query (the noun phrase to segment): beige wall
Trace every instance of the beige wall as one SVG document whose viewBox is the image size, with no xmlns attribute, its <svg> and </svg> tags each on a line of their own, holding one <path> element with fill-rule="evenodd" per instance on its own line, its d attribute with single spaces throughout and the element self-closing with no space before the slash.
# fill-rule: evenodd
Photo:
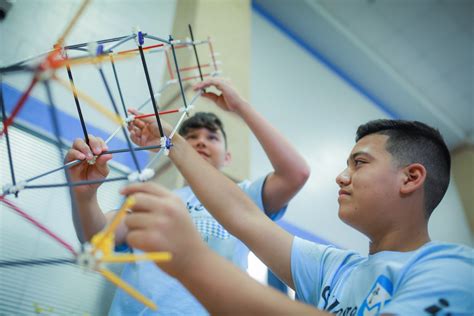
<svg viewBox="0 0 474 316">
<path fill-rule="evenodd" d="M 452 166 L 453 176 L 457 186 L 465 212 L 470 224 L 471 232 L 474 232 L 474 156 L 474 145 L 466 145 L 457 149 L 452 152 Z"/>
<path fill-rule="evenodd" d="M 174 39 L 184 39 L 189 37 L 188 23 L 192 25 L 195 40 L 205 39 L 209 36 L 212 40 L 214 51 L 219 53 L 218 60 L 223 63 L 218 68 L 223 72 L 221 77 L 229 79 L 242 96 L 249 99 L 250 83 L 250 50 L 251 6 L 249 0 L 227 0 L 223 1 L 211 0 L 178 0 L 173 30 Z M 210 111 L 215 112 L 222 118 L 228 137 L 229 149 L 232 154 L 233 160 L 231 164 L 222 171 L 234 179 L 239 180 L 249 177 L 249 132 L 242 120 L 233 114 L 221 110 L 201 97 L 196 104 L 196 111 Z M 159 182 L 171 188 L 182 186 L 182 180 L 174 167 L 164 167 L 169 165 L 169 161 L 164 159 L 160 166 L 168 171 L 158 173 Z M 163 94 L 160 104 L 165 104 L 179 97 L 176 91 Z M 192 54 L 178 57 L 181 64 L 192 64 L 195 60 L 188 60 L 194 58 Z M 209 51 L 203 48 L 199 48 L 201 63 L 205 60 Z M 188 82 L 184 83 L 188 102 L 193 95 Z"/>
</svg>

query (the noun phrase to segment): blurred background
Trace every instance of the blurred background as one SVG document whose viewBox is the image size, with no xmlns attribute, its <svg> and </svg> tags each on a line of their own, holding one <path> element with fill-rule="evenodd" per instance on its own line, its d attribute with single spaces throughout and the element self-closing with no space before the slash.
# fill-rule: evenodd
<svg viewBox="0 0 474 316">
<path fill-rule="evenodd" d="M 304 188 L 292 201 L 285 216 L 279 224 L 292 233 L 313 240 L 368 253 L 368 239 L 337 218 L 337 188 L 335 177 L 344 168 L 359 125 L 376 118 L 396 118 L 421 121 L 439 129 L 447 142 L 453 158 L 452 179 L 446 196 L 431 218 L 430 233 L 432 239 L 473 245 L 474 211 L 474 115 L 473 110 L 474 66 L 474 2 L 467 0 L 228 0 L 147 0 L 129 1 L 95 0 L 90 4 L 66 41 L 66 45 L 95 41 L 132 34 L 132 29 L 138 25 L 143 32 L 162 38 L 186 39 L 189 35 L 188 24 L 192 25 L 195 39 L 211 39 L 222 73 L 252 105 L 286 136 L 303 155 L 311 166 L 311 176 Z M 72 266 L 50 267 L 0 268 L 0 312 L 20 311 L 24 314 L 105 314 L 115 289 L 100 277 Z M 0 0 L 0 68 L 49 51 L 80 5 L 80 1 L 27 0 L 19 1 Z M 60 165 L 47 109 L 49 105 L 44 88 L 34 89 L 11 132 L 14 159 L 19 178 L 26 178 Z M 200 99 L 196 102 L 197 110 L 214 111 L 223 117 L 234 161 L 224 172 L 234 180 L 255 179 L 269 172 L 271 167 L 258 143 L 241 120 Z M 0 221 L 0 260 L 65 256 L 63 249 L 1 204 Z M 67 189 L 27 190 L 15 201 L 73 244 L 78 245 L 72 223 Z M 144 102 L 149 96 L 139 57 L 115 62 L 127 107 L 136 107 Z M 82 136 L 72 93 L 52 82 L 53 96 L 62 118 L 60 122 L 65 143 Z M 72 68 L 77 88 L 110 107 L 109 101 L 94 65 L 85 65 Z M 15 72 L 2 75 L 2 91 L 8 115 L 33 77 L 29 72 Z M 154 89 L 158 91 L 170 79 L 164 53 L 146 54 Z M 117 127 L 86 104 L 83 110 L 88 129 L 106 137 Z M 158 174 L 157 180 L 170 188 L 180 187 L 184 181 L 165 157 L 156 166 Z M 121 183 L 104 184 L 100 190 L 102 207 L 109 210 L 121 203 L 117 191 Z M 162 108 L 178 108 L 184 105 L 177 85 L 163 91 L 158 101 Z M 285 288 L 271 277 L 268 282 L 266 268 L 251 254 L 249 272 L 259 281 Z M 0 139 L 1 185 L 11 183 L 5 140 Z M 114 159 L 113 170 L 117 175 L 128 173 L 133 167 L 130 157 L 124 155 Z M 180 65 L 193 65 L 194 57 L 192 50 L 183 49 L 178 56 Z M 201 45 L 198 52 L 203 64 L 212 62 L 209 46 Z M 194 96 L 191 86 L 197 81 L 189 80 L 184 85 L 188 101 Z M 110 64 L 104 63 L 105 76 L 115 83 Z M 125 139 L 118 134 L 115 146 L 124 148 Z M 139 160 L 145 164 L 151 157 L 143 153 Z M 61 70 L 57 76 L 67 79 L 66 70 Z M 113 96 L 119 101 L 118 90 L 114 85 Z M 27 64 L 35 65 L 40 59 L 34 59 Z M 173 124 L 176 119 L 170 114 L 169 121 Z M 132 42 L 122 49 L 134 48 Z M 152 111 L 148 104 L 144 112 Z M 155 44 L 147 39 L 145 45 Z"/>
</svg>

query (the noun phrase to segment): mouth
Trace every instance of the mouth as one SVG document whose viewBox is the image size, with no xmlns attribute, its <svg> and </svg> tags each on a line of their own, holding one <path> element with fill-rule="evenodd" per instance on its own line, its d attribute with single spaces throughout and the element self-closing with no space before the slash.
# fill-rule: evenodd
<svg viewBox="0 0 474 316">
<path fill-rule="evenodd" d="M 197 150 L 198 154 L 206 158 L 209 158 L 210 156 L 210 155 L 203 151 L 199 151 L 198 149 L 198 152 Z"/>
<path fill-rule="evenodd" d="M 339 189 L 338 196 L 338 200 L 342 198 L 347 197 L 351 195 L 348 191 L 341 189 L 340 191 Z"/>
</svg>

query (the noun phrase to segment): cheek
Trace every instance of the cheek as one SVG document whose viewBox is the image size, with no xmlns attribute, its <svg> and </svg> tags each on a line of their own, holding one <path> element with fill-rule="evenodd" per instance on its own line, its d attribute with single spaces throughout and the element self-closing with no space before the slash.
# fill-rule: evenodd
<svg viewBox="0 0 474 316">
<path fill-rule="evenodd" d="M 215 155 L 218 155 L 220 157 L 224 157 L 225 155 L 225 151 L 221 145 L 221 144 L 210 143 L 209 147 Z"/>
<path fill-rule="evenodd" d="M 392 204 L 394 199 L 396 196 L 396 190 L 395 181 L 392 175 L 385 174 L 387 175 L 375 175 L 358 183 L 354 183 L 355 190 L 356 188 L 357 204 L 353 207 L 363 209 L 370 209 L 382 211 Z"/>
<path fill-rule="evenodd" d="M 193 147 L 195 147 L 197 143 L 198 142 L 194 139 L 188 139 L 190 140 L 186 140 L 188 144 L 189 144 Z"/>
</svg>

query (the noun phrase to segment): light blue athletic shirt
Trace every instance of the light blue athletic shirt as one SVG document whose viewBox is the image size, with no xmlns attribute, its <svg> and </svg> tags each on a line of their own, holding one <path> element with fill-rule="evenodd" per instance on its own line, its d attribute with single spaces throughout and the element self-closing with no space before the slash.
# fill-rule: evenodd
<svg viewBox="0 0 474 316">
<path fill-rule="evenodd" d="M 291 269 L 298 299 L 304 302 L 337 315 L 377 315 L 383 313 L 402 315 L 474 315 L 474 249 L 459 245 L 432 241 L 412 252 L 402 252 L 383 251 L 366 257 L 351 251 L 342 250 L 329 246 L 317 244 L 295 237 L 293 242 L 291 258 Z"/>
<path fill-rule="evenodd" d="M 118 288 L 108 315 L 114 316 L 119 315 L 208 315 L 208 313 L 200 303 L 179 282 L 162 271 L 154 263 L 148 262 L 125 265 L 122 274 L 122 279 L 133 286 L 158 305 L 158 312 L 150 310 Z M 184 188 L 174 191 L 184 202 L 201 236 L 211 249 L 232 261 L 244 271 L 247 267 L 248 248 L 240 241 L 226 231 L 211 215 L 202 205 L 188 186 Z M 265 181 L 265 176 L 254 182 L 245 181 L 238 184 L 241 188 L 262 211 L 263 209 L 262 192 Z M 270 216 L 273 221 L 282 217 L 286 210 L 286 206 Z M 140 251 L 134 249 L 134 253 L 140 253 Z"/>
</svg>

